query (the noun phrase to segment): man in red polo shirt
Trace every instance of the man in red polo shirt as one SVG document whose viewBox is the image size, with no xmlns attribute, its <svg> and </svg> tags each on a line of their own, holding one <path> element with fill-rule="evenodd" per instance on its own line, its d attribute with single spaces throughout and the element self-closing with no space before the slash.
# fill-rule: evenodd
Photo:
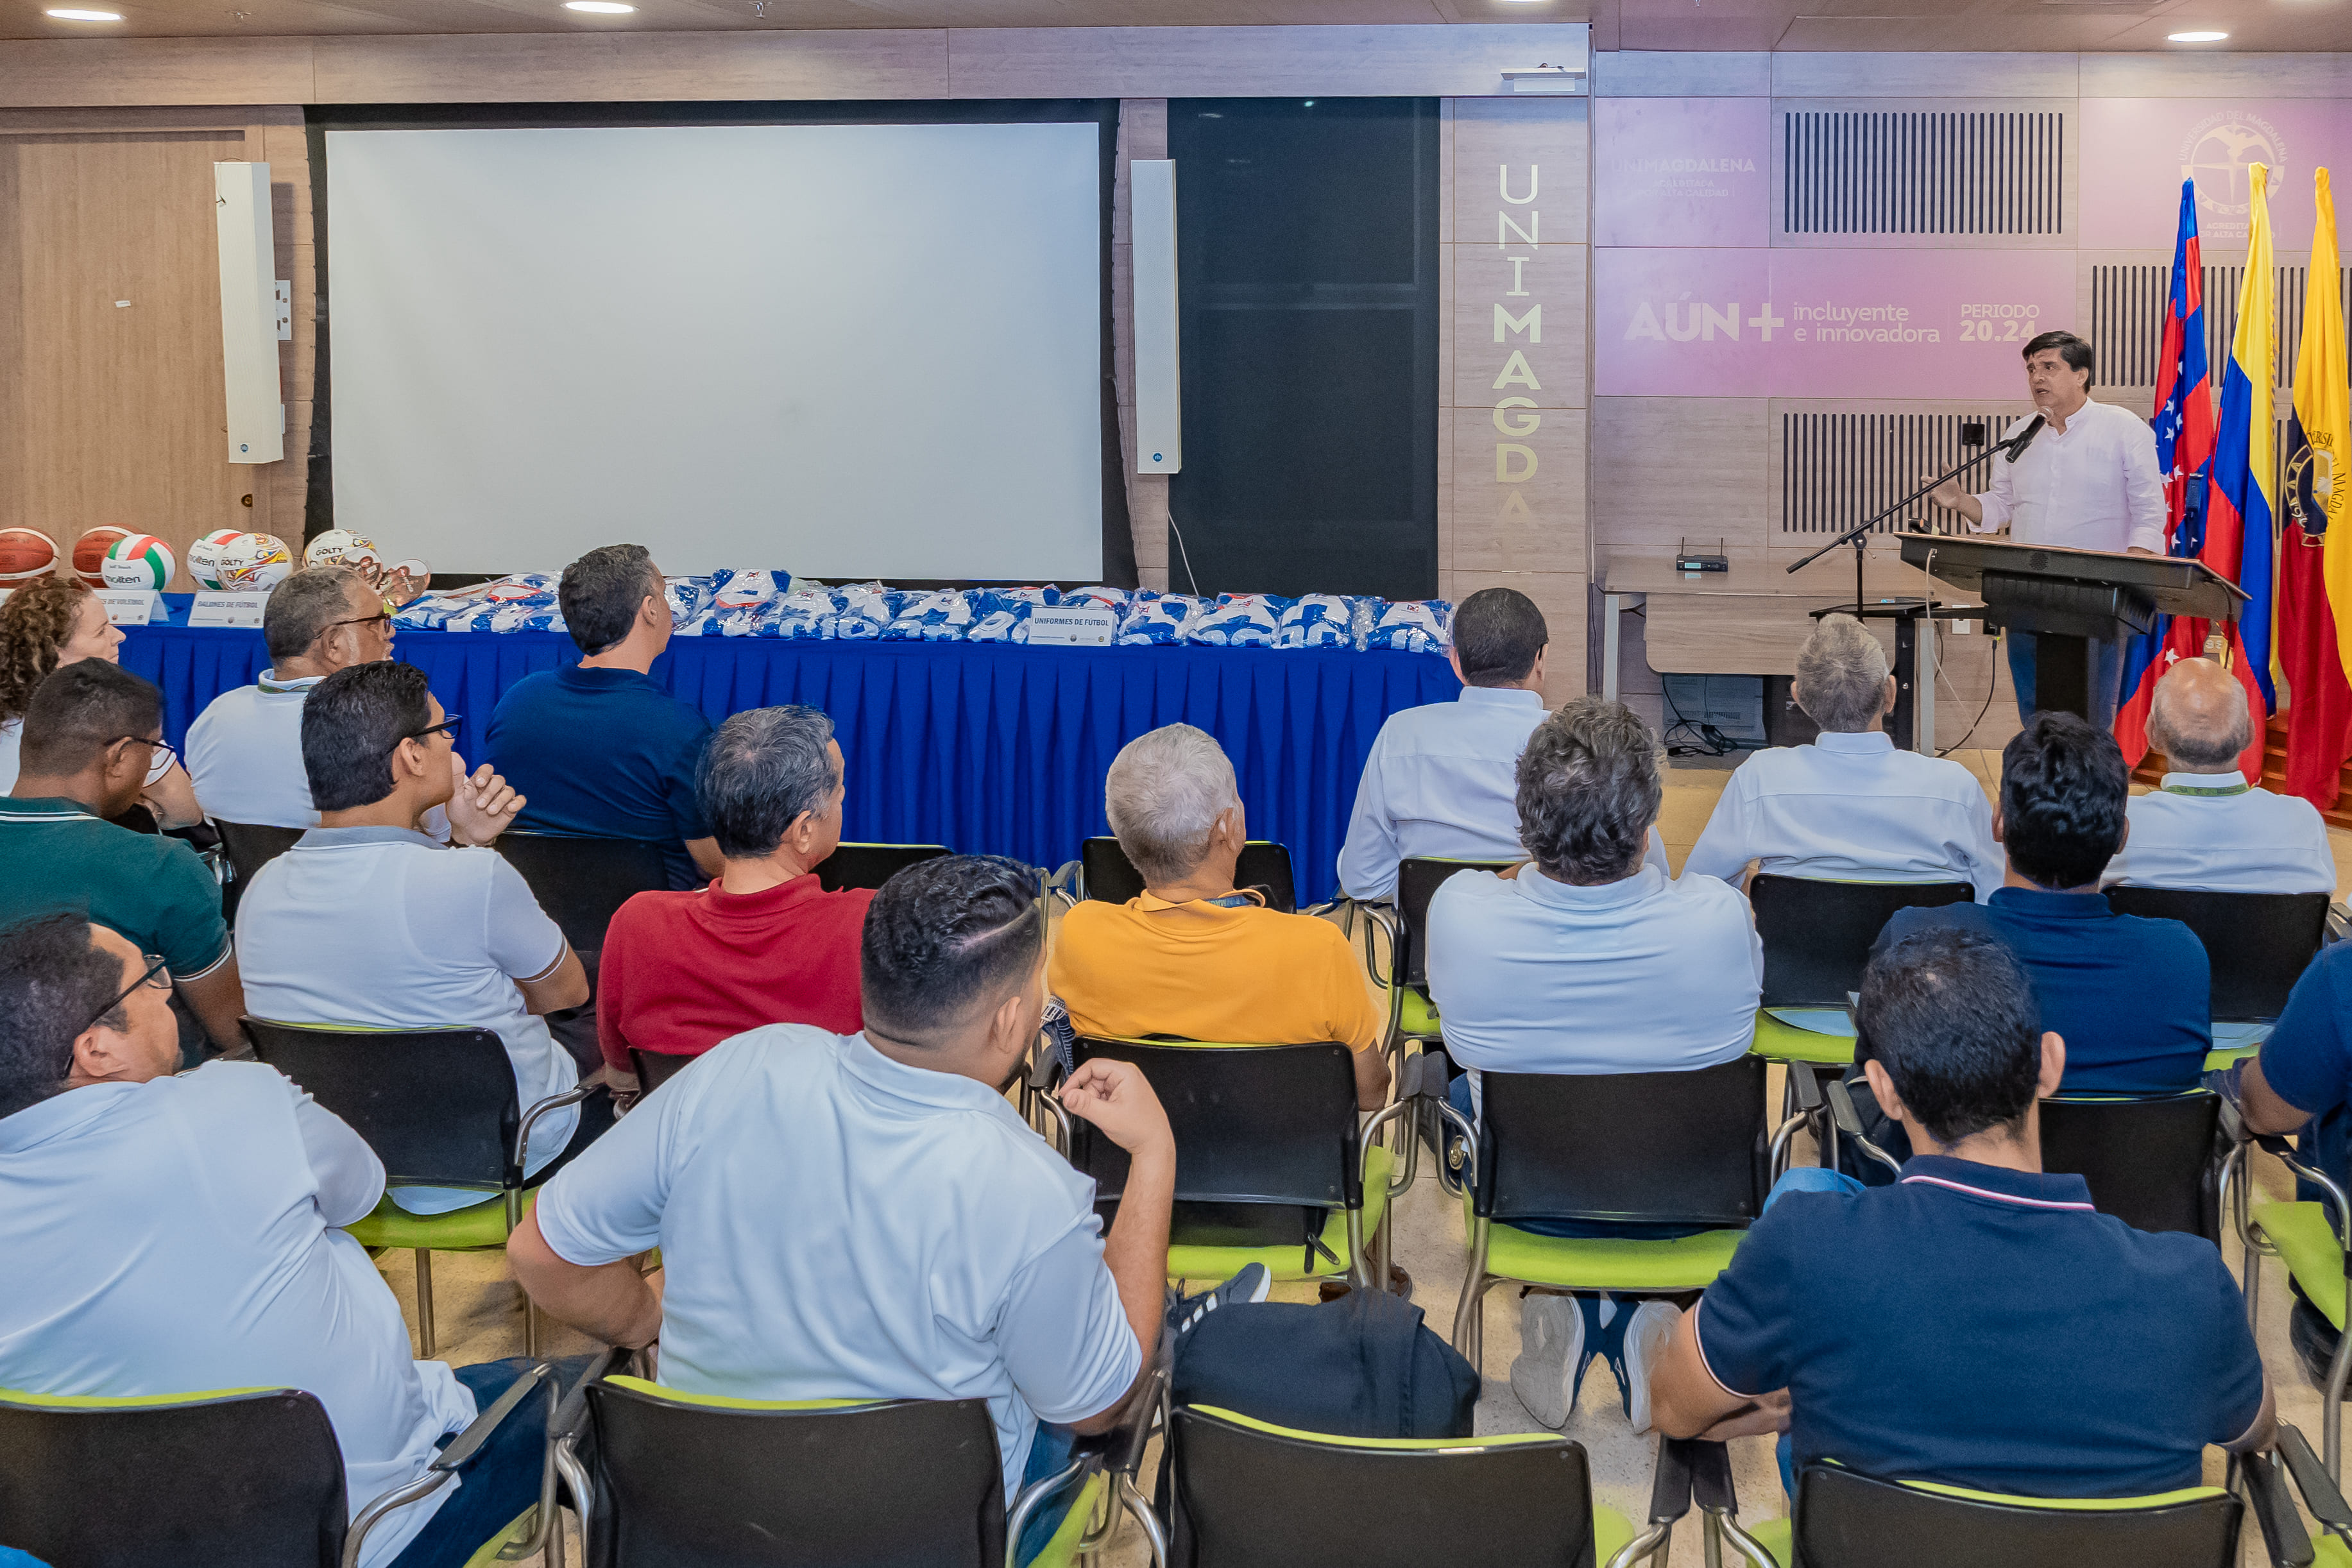
<svg viewBox="0 0 2352 1568">
<path fill-rule="evenodd" d="M 844 761 L 828 715 L 806 706 L 780 706 L 735 713 L 718 729 L 698 765 L 696 799 L 725 863 L 719 878 L 698 890 L 641 892 L 624 904 L 610 923 L 602 956 L 596 1016 L 604 1058 L 618 1074 L 634 1073 L 630 1050 L 692 1057 L 747 1030 L 775 1023 L 810 1024 L 844 1036 L 861 1030 L 859 941 L 872 890 L 824 891 L 812 870 L 839 845 L 845 789 Z"/>
</svg>

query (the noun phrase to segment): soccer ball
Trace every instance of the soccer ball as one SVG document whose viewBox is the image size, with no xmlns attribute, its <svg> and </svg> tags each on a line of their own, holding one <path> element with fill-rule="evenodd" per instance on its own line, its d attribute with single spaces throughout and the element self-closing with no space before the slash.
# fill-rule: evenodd
<svg viewBox="0 0 2352 1568">
<path fill-rule="evenodd" d="M 222 545 L 218 560 L 218 574 L 222 588 L 245 592 L 270 589 L 291 574 L 294 570 L 290 550 L 283 541 L 268 533 L 245 533 Z"/>
<path fill-rule="evenodd" d="M 215 591 L 222 589 L 219 566 L 222 552 L 234 542 L 245 537 L 244 531 L 236 530 L 218 530 L 205 534 L 192 543 L 186 563 L 188 574 L 202 589 Z"/>
<path fill-rule="evenodd" d="M 167 586 L 178 566 L 171 550 L 162 539 L 147 534 L 127 534 L 109 547 L 100 569 L 105 587 L 122 590 L 158 590 Z"/>
<path fill-rule="evenodd" d="M 44 532 L 28 527 L 0 528 L 0 584 L 19 585 L 55 571 L 60 554 L 55 541 Z"/>
<path fill-rule="evenodd" d="M 104 574 L 104 567 L 109 552 L 115 543 L 131 535 L 132 531 L 114 525 L 100 525 L 86 531 L 78 538 L 73 548 L 71 558 L 73 571 L 91 588 L 103 588 L 109 585 Z"/>
<path fill-rule="evenodd" d="M 362 561 L 373 561 L 379 558 L 374 542 L 352 531 L 335 529 L 325 531 L 309 542 L 303 553 L 304 566 L 309 567 L 340 564 L 356 566 Z"/>
</svg>

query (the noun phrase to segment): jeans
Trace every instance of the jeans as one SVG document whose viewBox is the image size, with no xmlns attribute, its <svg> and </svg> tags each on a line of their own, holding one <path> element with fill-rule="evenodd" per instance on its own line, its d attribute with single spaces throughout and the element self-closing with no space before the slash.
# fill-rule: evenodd
<svg viewBox="0 0 2352 1568">
<path fill-rule="evenodd" d="M 2120 694 L 2123 647 L 2118 640 L 2095 640 L 2090 645 L 2092 665 L 2089 721 L 2101 730 L 2112 729 Z M 2003 633 L 2021 719 L 2029 719 L 2037 710 L 2037 639 L 2034 634 L 2011 628 Z"/>
<path fill-rule="evenodd" d="M 460 1481 L 423 1529 L 393 1561 L 389 1568 L 461 1568 L 478 1550 L 539 1500 L 547 1440 L 544 1393 L 534 1393 L 505 1419 L 459 1474 Z M 474 1394 L 478 1411 L 486 1411 L 535 1363 L 528 1357 L 453 1367 L 454 1375 Z M 553 1361 L 560 1393 L 583 1376 L 593 1358 L 583 1355 Z"/>
<path fill-rule="evenodd" d="M 1839 1171 L 1817 1167 L 1792 1167 L 1776 1181 L 1764 1204 L 1766 1211 L 1785 1192 L 1860 1193 L 1865 1190 L 1863 1183 Z M 1796 1490 L 1791 1438 L 1786 1432 L 1777 1438 L 1776 1458 L 1786 1493 L 1793 1505 Z"/>
<path fill-rule="evenodd" d="M 1026 1568 L 1051 1541 L 1084 1489 L 1075 1482 L 1040 1506 L 1024 1525 L 1013 1559 L 1013 1568 Z M 1022 1489 L 1058 1473 L 1069 1464 L 1078 1436 L 1073 1428 L 1040 1422 L 1034 1436 L 1022 1479 Z M 1008 1514 L 1015 1499 L 1006 1499 Z"/>
<path fill-rule="evenodd" d="M 1636 1240 L 1675 1240 L 1702 1233 L 1707 1227 L 1664 1224 L 1631 1223 L 1567 1219 L 1522 1219 L 1509 1222 L 1513 1227 L 1531 1235 L 1557 1238 Z M 1466 1120 L 1476 1122 L 1471 1094 L 1471 1079 L 1465 1075 L 1454 1079 L 1448 1089 L 1448 1102 Z"/>
</svg>

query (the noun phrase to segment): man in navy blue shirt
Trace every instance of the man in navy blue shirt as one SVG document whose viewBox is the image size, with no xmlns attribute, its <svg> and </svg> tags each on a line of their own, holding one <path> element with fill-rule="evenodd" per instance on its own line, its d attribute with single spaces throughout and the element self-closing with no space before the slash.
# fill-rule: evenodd
<svg viewBox="0 0 2352 1568">
<path fill-rule="evenodd" d="M 2269 1447 L 2274 1431 L 2271 1395 L 2234 1281 L 2214 1246 L 2195 1235 L 2142 1233 L 2095 1210 L 2083 1178 L 2042 1173 L 2037 1100 L 2060 1084 L 2067 1043 L 2040 1026 L 2032 987 L 2008 949 L 1978 932 L 1942 931 L 1914 935 L 1873 958 L 1857 1009 L 1858 1051 L 1874 1091 L 1902 1122 L 1916 1150 L 1895 1186 L 1861 1190 L 1832 1172 L 1792 1171 L 1717 1281 L 1659 1343 L 1633 1347 L 1646 1373 L 1654 1423 L 1667 1435 L 1727 1436 L 1783 1429 L 1797 1465 L 1833 1460 L 1869 1475 L 2043 1497 L 2134 1497 L 2201 1484 L 2207 1444 L 2242 1453 Z"/>
<path fill-rule="evenodd" d="M 2247 1127 L 2255 1133 L 2303 1134 L 2300 1142 L 2306 1159 L 2340 1181 L 2352 1174 L 2352 943 L 2338 943 L 2324 950 L 2296 982 L 2284 1010 L 2255 1061 L 2243 1068 L 2240 1084 L 2241 1106 Z M 2336 1331 L 2297 1289 L 2290 1325 L 2290 1338 L 2315 1383 L 2324 1388 L 2337 1339 Z M 2325 1198 L 2314 1184 L 2297 1194 L 2312 1202 Z"/>
<path fill-rule="evenodd" d="M 585 657 L 575 667 L 528 676 L 507 691 L 489 720 L 487 739 L 492 764 L 530 803 L 513 826 L 524 831 L 661 843 L 671 889 L 697 889 L 719 874 L 724 863 L 696 804 L 694 775 L 711 728 L 701 713 L 665 693 L 648 673 L 671 639 L 672 619 L 661 574 L 643 546 L 619 545 L 594 549 L 565 569 L 558 589 L 566 628 Z"/>
</svg>

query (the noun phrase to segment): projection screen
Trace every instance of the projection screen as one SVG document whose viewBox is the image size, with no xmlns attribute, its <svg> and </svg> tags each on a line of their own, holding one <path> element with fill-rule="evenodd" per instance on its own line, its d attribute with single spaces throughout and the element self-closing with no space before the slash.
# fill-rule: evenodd
<svg viewBox="0 0 2352 1568">
<path fill-rule="evenodd" d="M 1094 580 L 1103 572 L 1099 130 L 1095 123 L 943 124 L 331 131 L 325 136 L 334 521 L 444 572 L 551 571 L 594 544 L 642 541 L 670 573 L 772 567 L 827 579 Z"/>
</svg>

